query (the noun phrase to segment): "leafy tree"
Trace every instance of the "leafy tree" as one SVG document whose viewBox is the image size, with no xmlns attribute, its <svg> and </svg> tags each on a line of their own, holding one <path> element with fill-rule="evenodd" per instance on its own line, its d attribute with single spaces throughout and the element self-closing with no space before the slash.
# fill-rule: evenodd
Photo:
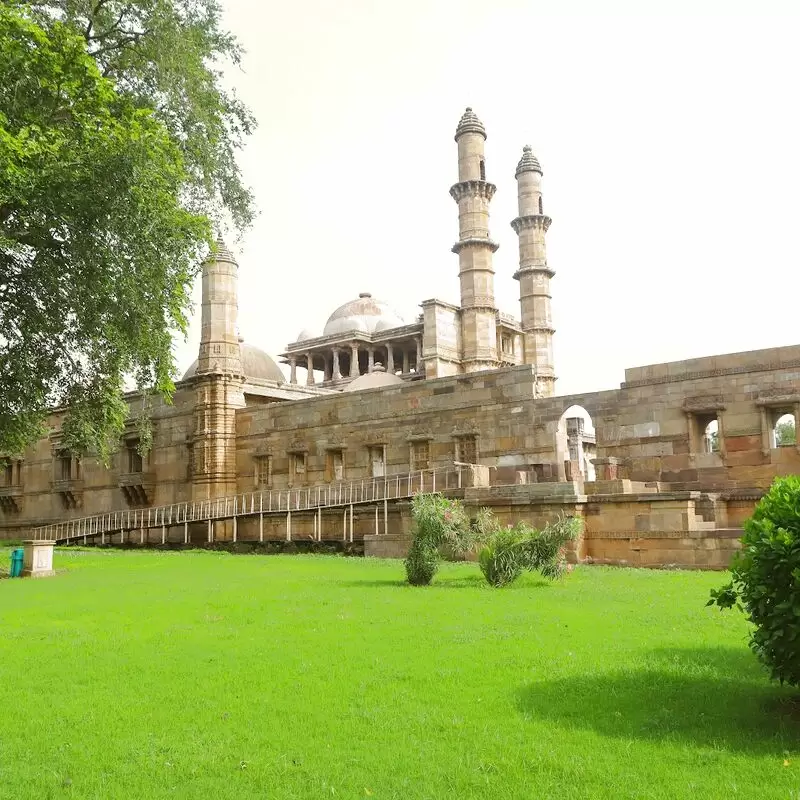
<svg viewBox="0 0 800 800">
<path fill-rule="evenodd" d="M 123 378 L 131 375 L 146 394 L 153 390 L 169 398 L 173 387 L 172 334 L 185 329 L 191 282 L 211 241 L 211 224 L 223 224 L 226 214 L 238 228 L 252 220 L 252 201 L 234 161 L 235 150 L 253 125 L 247 111 L 221 87 L 217 62 L 226 57 L 237 60 L 240 52 L 231 36 L 219 29 L 219 5 L 213 0 L 56 0 L 51 3 L 0 3 L 0 229 L 0 452 L 17 453 L 40 434 L 49 408 L 70 406 L 63 430 L 68 446 L 107 458 L 128 412 L 122 396 Z"/>
<path fill-rule="evenodd" d="M 772 678 L 794 685 L 800 685 L 800 476 L 788 476 L 776 479 L 768 492 L 756 507 L 751 518 L 745 522 L 741 549 L 735 556 L 731 566 L 731 581 L 720 589 L 712 591 L 707 605 L 716 605 L 724 609 L 735 606 L 743 610 L 754 627 L 750 634 L 750 646 L 760 660 L 770 669 Z"/>
</svg>

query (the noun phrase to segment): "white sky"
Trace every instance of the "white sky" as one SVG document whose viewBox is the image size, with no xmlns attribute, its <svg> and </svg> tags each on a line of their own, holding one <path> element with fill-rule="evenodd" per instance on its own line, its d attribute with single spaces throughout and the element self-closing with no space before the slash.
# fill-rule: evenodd
<svg viewBox="0 0 800 800">
<path fill-rule="evenodd" d="M 499 308 L 518 317 L 517 240 L 509 224 L 516 215 L 515 165 L 528 142 L 543 165 L 545 210 L 554 220 L 548 236 L 548 260 L 556 275 L 552 283 L 558 394 L 619 386 L 626 367 L 706 355 L 798 343 L 798 236 L 800 169 L 800 23 L 776 3 L 603 3 L 604 15 L 587 17 L 575 3 L 506 0 L 308 0 L 301 2 L 226 0 L 226 23 L 248 50 L 242 70 L 231 79 L 261 125 L 241 157 L 245 178 L 254 188 L 261 217 L 236 249 L 240 264 L 239 328 L 246 340 L 276 354 L 306 326 L 320 332 L 333 308 L 365 291 L 389 302 L 411 321 L 420 311 L 417 303 L 432 296 L 458 303 L 457 256 L 449 251 L 458 234 L 457 209 L 447 190 L 458 179 L 454 129 L 466 105 L 472 106 L 487 128 L 487 178 L 499 187 L 491 206 L 491 234 L 501 245 L 495 256 L 495 292 Z M 190 340 L 178 348 L 184 367 L 195 358 L 199 332 L 199 280 Z M 630 11 L 641 7 L 687 13 L 658 16 Z M 746 8 L 758 6 L 762 16 L 745 16 Z"/>
</svg>

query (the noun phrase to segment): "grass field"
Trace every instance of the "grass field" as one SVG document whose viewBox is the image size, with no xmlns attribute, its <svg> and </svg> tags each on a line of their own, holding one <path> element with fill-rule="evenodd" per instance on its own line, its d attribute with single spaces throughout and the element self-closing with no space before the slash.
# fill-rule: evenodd
<svg viewBox="0 0 800 800">
<path fill-rule="evenodd" d="M 746 626 L 740 615 L 703 608 L 710 588 L 724 581 L 721 574 L 581 568 L 555 586 L 528 576 L 506 590 L 488 589 L 473 564 L 445 564 L 433 587 L 406 587 L 400 562 L 306 556 L 236 556 L 220 553 L 188 553 L 59 551 L 55 565 L 65 571 L 48 580 L 0 580 L 0 797 L 7 798 L 574 798 L 800 798 L 800 728 L 791 715 L 793 692 L 770 684 L 746 646 Z"/>
</svg>

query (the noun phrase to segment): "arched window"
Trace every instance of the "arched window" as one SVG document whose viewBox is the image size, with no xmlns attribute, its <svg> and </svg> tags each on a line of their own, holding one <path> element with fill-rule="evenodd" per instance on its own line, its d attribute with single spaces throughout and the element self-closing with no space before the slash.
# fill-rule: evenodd
<svg viewBox="0 0 800 800">
<path fill-rule="evenodd" d="M 720 453 L 719 430 L 719 425 L 718 420 L 715 418 L 705 426 L 703 437 L 703 450 L 707 453 Z"/>
<path fill-rule="evenodd" d="M 793 413 L 784 413 L 776 419 L 772 433 L 772 446 L 776 448 L 797 444 L 796 425 L 796 421 Z"/>
<path fill-rule="evenodd" d="M 596 481 L 594 461 L 596 457 L 596 437 L 594 425 L 591 417 L 587 411 L 580 406 L 571 406 L 562 415 L 558 423 L 556 449 L 564 464 L 565 472 L 568 480 L 579 480 Z"/>
<path fill-rule="evenodd" d="M 543 215 L 543 201 L 541 196 L 539 196 L 538 201 L 538 210 L 540 215 Z"/>
<path fill-rule="evenodd" d="M 485 165 L 484 159 L 480 159 L 479 165 L 480 167 L 480 180 L 485 182 L 486 178 Z"/>
</svg>

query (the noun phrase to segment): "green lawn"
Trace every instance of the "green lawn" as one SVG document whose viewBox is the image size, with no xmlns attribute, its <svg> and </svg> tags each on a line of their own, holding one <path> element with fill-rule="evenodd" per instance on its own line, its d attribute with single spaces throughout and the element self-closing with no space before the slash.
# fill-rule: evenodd
<svg viewBox="0 0 800 800">
<path fill-rule="evenodd" d="M 7 798 L 521 798 L 800 798 L 800 727 L 790 717 L 792 692 L 770 684 L 746 646 L 746 626 L 740 615 L 703 608 L 709 589 L 724 582 L 722 574 L 581 568 L 554 586 L 528 576 L 506 590 L 485 587 L 475 564 L 444 565 L 432 588 L 407 587 L 400 562 L 313 556 L 234 556 L 222 553 L 186 553 L 57 551 L 56 567 L 65 571 L 50 580 L 0 580 L 0 797 Z"/>
</svg>

